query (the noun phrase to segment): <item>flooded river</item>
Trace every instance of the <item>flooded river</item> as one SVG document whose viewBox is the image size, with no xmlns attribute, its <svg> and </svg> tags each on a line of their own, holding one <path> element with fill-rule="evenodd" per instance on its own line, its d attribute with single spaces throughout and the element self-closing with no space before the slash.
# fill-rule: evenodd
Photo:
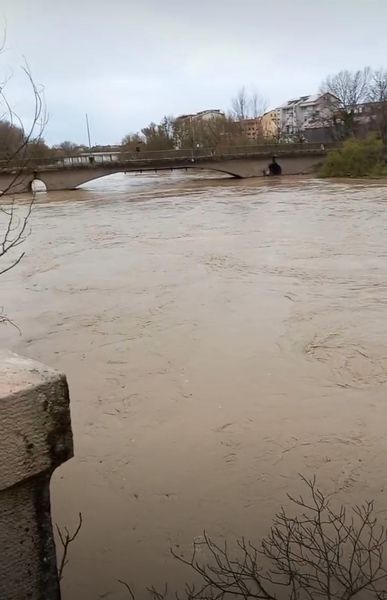
<svg viewBox="0 0 387 600">
<path fill-rule="evenodd" d="M 332 182 L 309 179 L 255 180 L 212 179 L 204 173 L 194 177 L 180 174 L 137 176 L 119 175 L 87 185 L 80 191 L 38 195 L 23 263 L 1 278 L 1 303 L 23 333 L 4 325 L 0 331 L 3 345 L 66 372 L 69 381 L 76 457 L 54 473 L 52 499 L 55 521 L 72 527 L 80 510 L 85 520 L 81 533 L 72 548 L 63 586 L 65 600 L 122 600 L 129 595 L 116 580 L 125 578 L 138 592 L 146 582 L 179 581 L 182 576 L 168 552 L 171 545 L 186 551 L 204 528 L 220 540 L 245 535 L 255 539 L 266 532 L 274 511 L 286 500 L 286 492 L 300 492 L 298 473 L 317 474 L 321 486 L 348 504 L 374 496 L 380 509 L 386 505 L 387 394 L 387 187 L 380 183 Z"/>
</svg>

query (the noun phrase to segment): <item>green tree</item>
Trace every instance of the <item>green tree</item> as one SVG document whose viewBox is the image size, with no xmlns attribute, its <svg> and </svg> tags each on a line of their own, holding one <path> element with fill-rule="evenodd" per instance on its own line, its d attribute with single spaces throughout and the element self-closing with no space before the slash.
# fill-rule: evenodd
<svg viewBox="0 0 387 600">
<path fill-rule="evenodd" d="M 322 177 L 353 177 L 376 176 L 387 175 L 387 167 L 385 163 L 383 142 L 374 135 L 370 135 L 364 140 L 352 138 L 345 141 L 342 148 L 329 153 L 322 168 L 321 173 Z"/>
</svg>

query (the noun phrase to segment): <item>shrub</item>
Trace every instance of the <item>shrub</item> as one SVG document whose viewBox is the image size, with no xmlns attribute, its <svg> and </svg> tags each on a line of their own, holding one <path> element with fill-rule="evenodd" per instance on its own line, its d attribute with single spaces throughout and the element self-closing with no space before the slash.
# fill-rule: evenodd
<svg viewBox="0 0 387 600">
<path fill-rule="evenodd" d="M 387 166 L 384 157 L 384 151 L 383 142 L 374 136 L 370 136 L 363 140 L 352 138 L 345 141 L 341 149 L 333 151 L 329 154 L 322 168 L 321 173 L 322 177 L 354 177 L 377 176 L 387 175 Z"/>
</svg>

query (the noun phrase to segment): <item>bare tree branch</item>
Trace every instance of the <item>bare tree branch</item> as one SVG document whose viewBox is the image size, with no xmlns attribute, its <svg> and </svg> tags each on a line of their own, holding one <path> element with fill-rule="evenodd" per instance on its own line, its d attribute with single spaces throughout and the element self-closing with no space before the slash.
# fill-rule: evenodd
<svg viewBox="0 0 387 600">
<path fill-rule="evenodd" d="M 372 600 L 387 600 L 387 572 L 384 559 L 384 548 L 387 541 L 385 526 L 379 524 L 376 517 L 373 502 L 366 502 L 347 511 L 344 506 L 333 507 L 331 497 L 320 490 L 314 477 L 310 479 L 301 476 L 307 494 L 298 498 L 289 495 L 289 499 L 295 510 L 295 514 L 291 515 L 282 507 L 275 516 L 268 536 L 256 545 L 244 539 L 237 540 L 236 551 L 231 551 L 227 544 L 219 545 L 204 532 L 202 540 L 194 542 L 191 555 L 186 557 L 175 550 L 171 551 L 175 559 L 192 570 L 196 584 L 187 584 L 182 594 L 176 594 L 176 598 L 187 600 L 225 600 L 233 598 L 264 600 L 348 600 L 354 598 Z M 167 588 L 163 593 L 149 587 L 152 599 L 161 600 L 168 598 Z"/>
<path fill-rule="evenodd" d="M 235 116 L 239 120 L 247 119 L 249 107 L 249 101 L 247 93 L 245 86 L 242 86 L 237 93 L 236 96 L 232 99 L 231 104 L 232 110 Z"/>
<path fill-rule="evenodd" d="M 128 583 L 124 581 L 119 579 L 118 582 L 124 586 L 127 590 L 132 600 L 135 600 L 135 597 L 133 592 L 131 588 Z"/>
<path fill-rule="evenodd" d="M 71 533 L 66 526 L 63 531 L 57 524 L 56 527 L 57 531 L 63 550 L 62 555 L 58 569 L 58 575 L 59 581 L 62 581 L 64 569 L 68 563 L 68 559 L 67 558 L 70 545 L 74 542 L 80 531 L 83 523 L 82 513 L 79 513 L 77 526 L 73 533 Z"/>
<path fill-rule="evenodd" d="M 250 105 L 250 112 L 252 117 L 255 118 L 261 117 L 266 111 L 268 106 L 268 102 L 267 99 L 256 91 L 254 91 L 251 96 Z"/>
<path fill-rule="evenodd" d="M 237 93 L 235 97 L 232 98 L 231 103 L 232 114 L 237 120 L 241 121 L 248 118 L 257 118 L 263 115 L 267 108 L 268 103 L 266 98 L 254 89 L 251 93 L 248 92 L 245 86 L 242 86 Z"/>
<path fill-rule="evenodd" d="M 22 333 L 21 330 L 17 324 L 6 316 L 3 311 L 4 310 L 3 307 L 0 311 L 0 324 L 8 324 L 12 326 L 18 331 L 19 335 L 23 334 Z"/>
<path fill-rule="evenodd" d="M 0 85 L 0 137 L 4 154 L 1 158 L 1 166 L 3 178 L 6 182 L 0 192 L 3 197 L 24 188 L 30 177 L 30 149 L 40 142 L 44 128 L 47 122 L 47 115 L 44 100 L 43 89 L 36 84 L 28 64 L 25 60 L 22 71 L 32 95 L 32 115 L 30 125 L 25 127 L 22 119 L 14 109 L 7 95 L 7 86 L 13 74 L 5 76 Z M 25 255 L 25 251 L 19 252 L 15 257 L 15 251 L 25 240 L 29 234 L 28 225 L 34 201 L 33 195 L 25 209 L 25 205 L 16 207 L 15 200 L 0 205 L 0 260 L 4 259 L 0 267 L 0 276 L 5 274 L 18 265 Z M 0 43 L 0 56 L 4 50 L 6 39 L 6 31 L 4 28 L 3 37 Z M 3 312 L 0 317 L 0 323 L 10 323 L 17 327 Z"/>
</svg>

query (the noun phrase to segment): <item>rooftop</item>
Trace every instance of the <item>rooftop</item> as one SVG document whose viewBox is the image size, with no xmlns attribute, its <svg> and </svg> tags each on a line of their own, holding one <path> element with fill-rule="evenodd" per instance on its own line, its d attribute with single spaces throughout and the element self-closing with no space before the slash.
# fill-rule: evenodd
<svg viewBox="0 0 387 600">
<path fill-rule="evenodd" d="M 283 109 L 291 108 L 297 105 L 305 106 L 314 104 L 321 98 L 328 96 L 335 97 L 329 93 L 318 93 L 316 94 L 306 95 L 290 100 L 283 104 L 278 108 Z"/>
<path fill-rule="evenodd" d="M 181 115 L 176 118 L 178 120 L 182 120 L 198 118 L 202 117 L 209 114 L 213 113 L 220 116 L 224 116 L 224 113 L 219 109 L 205 109 L 207 110 L 203 110 L 196 113 L 189 114 L 185 114 Z"/>
</svg>

